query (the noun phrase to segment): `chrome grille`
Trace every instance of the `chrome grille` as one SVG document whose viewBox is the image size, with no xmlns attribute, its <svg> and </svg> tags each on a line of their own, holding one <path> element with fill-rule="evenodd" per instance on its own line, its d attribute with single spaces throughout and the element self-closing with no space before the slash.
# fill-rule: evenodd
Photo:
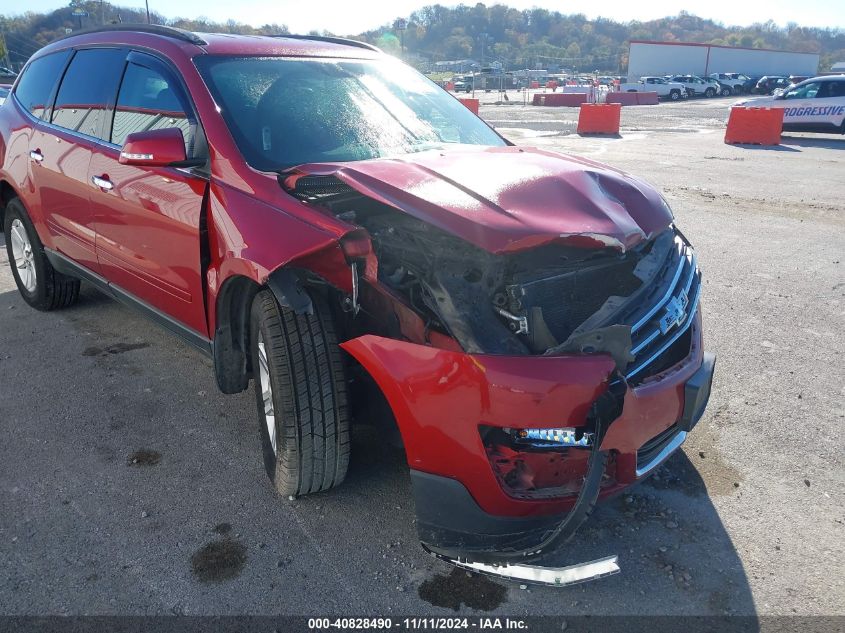
<svg viewBox="0 0 845 633">
<path fill-rule="evenodd" d="M 626 379 L 640 380 L 655 372 L 655 362 L 691 327 L 700 297 L 700 275 L 695 254 L 692 249 L 680 236 L 676 235 L 657 280 L 655 288 L 651 295 L 658 298 L 655 302 L 633 314 L 626 321 L 631 323 L 632 350 L 635 360 L 628 365 Z M 657 372 L 664 368 L 658 367 Z"/>
</svg>

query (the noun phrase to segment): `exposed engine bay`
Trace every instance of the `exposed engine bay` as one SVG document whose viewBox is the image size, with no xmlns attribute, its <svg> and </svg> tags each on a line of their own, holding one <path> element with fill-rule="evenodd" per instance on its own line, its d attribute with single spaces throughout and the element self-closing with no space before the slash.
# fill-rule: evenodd
<svg viewBox="0 0 845 633">
<path fill-rule="evenodd" d="M 333 176 L 308 176 L 297 179 L 293 195 L 330 210 L 340 219 L 367 230 L 378 262 L 378 279 L 426 321 L 426 327 L 452 336 L 466 352 L 510 355 L 580 353 L 609 353 L 622 371 L 633 358 L 630 322 L 648 287 L 660 272 L 675 241 L 675 231 L 671 228 L 625 252 L 613 247 L 584 248 L 554 242 L 514 253 L 495 254 L 359 193 Z"/>
</svg>

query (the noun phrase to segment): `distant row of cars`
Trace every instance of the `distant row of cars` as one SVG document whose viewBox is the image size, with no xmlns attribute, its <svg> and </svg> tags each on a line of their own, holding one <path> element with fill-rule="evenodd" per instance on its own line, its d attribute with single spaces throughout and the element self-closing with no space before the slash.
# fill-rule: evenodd
<svg viewBox="0 0 845 633">
<path fill-rule="evenodd" d="M 691 97 L 708 97 L 754 94 L 767 95 L 777 94 L 806 79 L 806 77 L 787 76 L 773 76 L 753 77 L 740 73 L 713 73 L 706 78 L 690 74 L 642 77 L 638 82 L 620 84 L 620 90 L 629 92 L 650 91 L 657 92 L 660 97 L 675 100 Z"/>
<path fill-rule="evenodd" d="M 728 86 L 732 89 L 732 94 L 738 95 L 747 94 L 771 95 L 784 90 L 807 79 L 809 77 L 792 75 L 791 76 L 777 75 L 751 76 L 740 73 L 713 73 L 709 77 L 716 80 L 721 84 Z"/>
</svg>

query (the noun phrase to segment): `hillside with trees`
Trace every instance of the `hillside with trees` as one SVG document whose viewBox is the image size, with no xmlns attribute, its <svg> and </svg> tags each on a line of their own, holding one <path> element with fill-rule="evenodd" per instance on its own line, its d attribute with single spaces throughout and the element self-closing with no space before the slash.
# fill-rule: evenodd
<svg viewBox="0 0 845 633">
<path fill-rule="evenodd" d="M 362 34 L 363 38 L 393 52 L 399 52 L 403 42 L 406 55 L 434 61 L 470 58 L 486 62 L 501 61 L 510 68 L 535 68 L 555 64 L 582 71 L 603 70 L 622 73 L 627 67 L 628 42 L 633 39 L 705 43 L 756 48 L 769 48 L 821 54 L 820 70 L 827 70 L 833 62 L 845 60 L 845 29 L 802 27 L 792 23 L 782 27 L 770 21 L 745 27 L 730 27 L 683 12 L 676 16 L 647 21 L 619 22 L 604 18 L 589 20 L 582 14 L 568 15 L 542 9 L 518 10 L 499 4 L 488 6 L 480 3 L 473 6 L 463 5 L 451 8 L 440 5 L 427 6 L 390 25 Z"/>
<path fill-rule="evenodd" d="M 97 0 L 84 1 L 74 0 L 66 6 L 47 13 L 26 12 L 20 15 L 0 15 L 0 59 L 4 59 L 7 53 L 10 64 L 16 68 L 20 67 L 32 53 L 55 39 L 66 36 L 67 32 L 116 23 L 146 23 L 147 15 L 144 9 L 128 8 Z M 155 24 L 164 24 L 199 32 L 218 32 L 252 34 L 277 34 L 289 32 L 285 25 L 267 24 L 257 28 L 232 20 L 222 23 L 212 21 L 202 17 L 170 19 L 151 11 L 150 21 Z M 72 14 L 78 9 L 88 14 L 79 18 Z M 6 50 L 2 50 L 5 41 Z"/>
<path fill-rule="evenodd" d="M 500 4 L 489 5 L 479 4 L 450 7 L 439 5 L 426 6 L 383 27 L 360 34 L 339 33 L 374 43 L 391 53 L 404 56 L 413 63 L 424 66 L 429 62 L 471 58 L 484 63 L 500 61 L 509 69 L 558 66 L 585 71 L 624 72 L 627 66 L 628 41 L 635 39 L 694 42 L 821 53 L 820 70 L 827 70 L 833 62 L 845 60 L 845 29 L 806 27 L 790 24 L 782 27 L 770 21 L 743 27 L 729 27 L 682 12 L 678 15 L 649 21 L 618 22 L 608 18 L 588 19 L 582 14 L 568 15 L 543 9 L 519 10 Z M 73 29 L 117 22 L 145 22 L 147 17 L 144 11 L 117 6 L 106 2 L 73 0 L 70 5 L 47 14 L 0 15 L 0 24 L 11 62 L 17 67 L 38 48 Z M 288 32 L 284 25 L 269 24 L 256 28 L 233 20 L 217 23 L 200 17 L 192 19 L 167 19 L 153 12 L 151 21 L 197 31 L 267 34 Z M 82 18 L 72 16 L 77 7 L 89 14 Z"/>
</svg>

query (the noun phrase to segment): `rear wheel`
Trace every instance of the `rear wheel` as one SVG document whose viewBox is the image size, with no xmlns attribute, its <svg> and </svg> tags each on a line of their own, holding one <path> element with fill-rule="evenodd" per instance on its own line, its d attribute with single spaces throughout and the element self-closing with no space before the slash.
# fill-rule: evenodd
<svg viewBox="0 0 845 633">
<path fill-rule="evenodd" d="M 732 93 L 732 89 L 727 86 L 723 86 L 721 90 L 721 96 L 730 96 Z"/>
<path fill-rule="evenodd" d="M 5 239 L 8 256 L 18 290 L 29 305 L 39 310 L 46 311 L 67 307 L 74 304 L 78 299 L 81 281 L 55 271 L 46 256 L 43 245 L 23 205 L 18 198 L 14 198 L 6 205 L 4 224 Z"/>
<path fill-rule="evenodd" d="M 312 297 L 314 313 L 299 315 L 279 305 L 271 291 L 265 290 L 256 295 L 251 310 L 251 333 L 252 363 L 265 469 L 278 492 L 283 495 L 295 496 L 324 491 L 341 483 L 345 476 L 349 460 L 350 438 L 346 376 L 329 305 L 319 296 Z"/>
</svg>

